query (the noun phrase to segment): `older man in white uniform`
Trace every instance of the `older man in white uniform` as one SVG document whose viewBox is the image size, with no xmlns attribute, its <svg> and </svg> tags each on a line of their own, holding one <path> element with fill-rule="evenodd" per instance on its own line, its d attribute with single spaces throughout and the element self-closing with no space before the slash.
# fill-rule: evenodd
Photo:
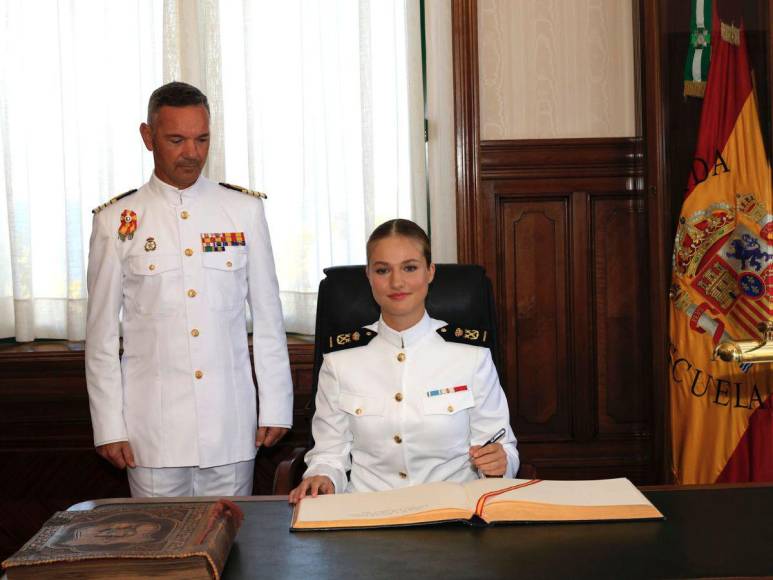
<svg viewBox="0 0 773 580">
<path fill-rule="evenodd" d="M 154 156 L 155 172 L 141 189 L 113 199 L 95 210 L 88 269 L 89 304 L 86 349 L 86 371 L 95 443 L 98 453 L 120 468 L 127 467 L 132 496 L 250 495 L 255 455 L 260 445 L 272 445 L 284 435 L 292 422 L 292 385 L 276 275 L 261 194 L 209 181 L 201 175 L 209 147 L 209 109 L 205 95 L 186 83 L 170 83 L 154 91 L 148 106 L 148 121 L 139 127 L 144 143 Z M 255 373 L 258 381 L 260 420 L 257 428 L 255 387 L 250 366 L 244 310 L 245 300 L 252 310 Z M 122 310 L 123 354 L 119 362 L 119 314 Z"/>
</svg>

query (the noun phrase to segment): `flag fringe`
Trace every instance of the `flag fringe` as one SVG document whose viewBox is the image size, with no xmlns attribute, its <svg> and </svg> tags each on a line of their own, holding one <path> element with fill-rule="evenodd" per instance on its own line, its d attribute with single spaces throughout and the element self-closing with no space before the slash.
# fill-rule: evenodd
<svg viewBox="0 0 773 580">
<path fill-rule="evenodd" d="M 706 82 L 704 81 L 700 81 L 684 80 L 684 91 L 683 93 L 685 97 L 693 97 L 702 98 L 705 96 Z"/>
</svg>

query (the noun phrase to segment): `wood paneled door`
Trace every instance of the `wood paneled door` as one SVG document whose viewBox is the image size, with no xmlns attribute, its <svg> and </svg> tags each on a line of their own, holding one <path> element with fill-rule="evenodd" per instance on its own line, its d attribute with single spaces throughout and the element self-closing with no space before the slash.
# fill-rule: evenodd
<svg viewBox="0 0 773 580">
<path fill-rule="evenodd" d="M 653 282 L 650 252 L 650 201 L 645 193 L 642 138 L 582 138 L 481 141 L 479 132 L 476 0 L 454 0 L 454 57 L 457 151 L 457 217 L 460 261 L 483 264 L 494 283 L 501 339 L 500 370 L 522 459 L 535 465 L 541 478 L 628 477 L 639 484 L 659 481 L 659 451 L 654 445 L 654 392 L 660 377 L 653 376 L 652 321 Z"/>
</svg>

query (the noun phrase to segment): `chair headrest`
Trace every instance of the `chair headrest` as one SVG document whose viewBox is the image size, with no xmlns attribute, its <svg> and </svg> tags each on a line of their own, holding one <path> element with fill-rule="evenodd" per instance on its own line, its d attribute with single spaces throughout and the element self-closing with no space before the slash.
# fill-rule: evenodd
<svg viewBox="0 0 773 580">
<path fill-rule="evenodd" d="M 482 266 L 463 264 L 436 264 L 435 278 L 430 287 L 426 303 L 427 311 L 431 317 L 467 327 L 489 329 L 493 327 L 490 308 L 490 283 Z M 326 276 L 320 284 L 318 310 L 325 313 L 323 321 L 318 318 L 318 325 L 322 324 L 325 328 L 317 328 L 317 334 L 347 331 L 372 323 L 378 319 L 380 311 L 372 296 L 364 266 L 337 266 L 324 269 Z"/>
<path fill-rule="evenodd" d="M 318 297 L 315 335 L 314 366 L 311 391 L 316 392 L 319 370 L 322 364 L 323 354 L 329 351 L 330 339 L 338 334 L 352 332 L 379 319 L 380 310 L 373 297 L 365 272 L 365 265 L 329 267 L 324 270 L 326 277 L 320 283 Z M 495 364 L 498 364 L 496 329 L 496 317 L 491 284 L 482 267 L 476 265 L 456 264 L 436 264 L 435 278 L 429 289 L 426 305 L 429 316 L 465 328 L 488 332 L 487 346 L 491 349 Z M 311 409 L 314 401 L 312 397 L 309 402 Z"/>
</svg>

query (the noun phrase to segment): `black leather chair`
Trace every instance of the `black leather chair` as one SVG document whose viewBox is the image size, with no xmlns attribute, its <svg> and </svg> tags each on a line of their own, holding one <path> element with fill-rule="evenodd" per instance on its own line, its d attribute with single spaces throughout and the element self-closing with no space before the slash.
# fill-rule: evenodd
<svg viewBox="0 0 773 580">
<path fill-rule="evenodd" d="M 313 392 L 316 393 L 317 379 L 323 357 L 330 349 L 330 338 L 344 332 L 350 332 L 379 319 L 380 309 L 373 298 L 365 273 L 364 266 L 341 266 L 324 269 L 326 276 L 319 285 L 316 320 L 313 383 Z M 437 264 L 435 277 L 426 300 L 426 308 L 431 317 L 462 326 L 488 332 L 487 343 L 497 364 L 495 309 L 491 284 L 482 267 L 475 265 L 447 264 Z"/>
<path fill-rule="evenodd" d="M 486 334 L 486 345 L 491 349 L 494 362 L 498 369 L 498 358 L 495 308 L 491 283 L 481 266 L 461 264 L 436 264 L 436 272 L 426 300 L 426 307 L 430 316 L 467 329 L 474 329 Z M 312 383 L 313 395 L 316 394 L 318 376 L 324 354 L 330 351 L 332 342 L 338 334 L 352 331 L 378 320 L 380 310 L 372 296 L 364 266 L 341 266 L 324 269 L 325 278 L 320 282 L 317 305 L 313 376 Z M 295 448 L 290 458 L 280 463 L 275 474 L 274 494 L 285 495 L 300 482 L 305 467 L 304 458 L 307 448 Z M 522 465 L 518 477 L 532 478 L 536 475 L 532 466 Z M 309 449 L 314 444 L 310 440 Z"/>
</svg>

